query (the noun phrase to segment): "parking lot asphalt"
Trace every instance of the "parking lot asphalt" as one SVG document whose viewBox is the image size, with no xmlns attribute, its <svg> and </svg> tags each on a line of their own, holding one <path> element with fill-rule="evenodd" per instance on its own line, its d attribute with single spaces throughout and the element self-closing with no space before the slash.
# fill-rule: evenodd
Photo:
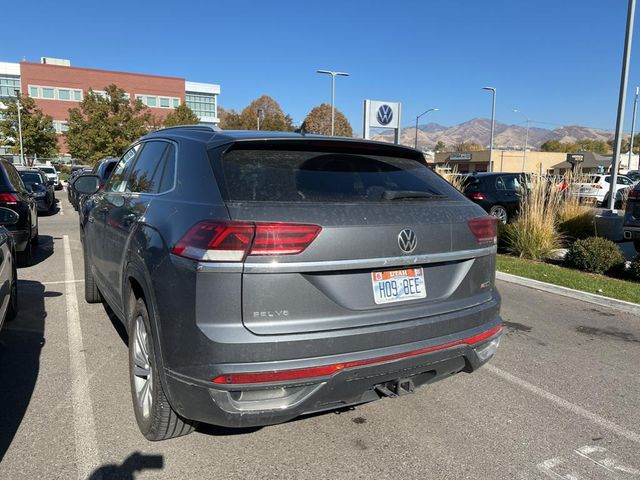
<svg viewBox="0 0 640 480">
<path fill-rule="evenodd" d="M 83 302 L 83 261 L 76 214 L 67 201 L 65 192 L 59 192 L 61 211 L 40 219 L 41 240 L 35 265 L 19 269 L 19 316 L 0 331 L 0 479 L 108 479 L 115 478 L 220 479 L 274 478 L 301 479 L 432 479 L 640 479 L 640 317 L 509 284 L 497 283 L 503 297 L 505 332 L 500 350 L 490 364 L 472 375 L 462 374 L 396 399 L 387 399 L 340 412 L 312 416 L 276 426 L 246 430 L 233 430 L 204 426 L 191 435 L 159 443 L 147 442 L 138 431 L 133 414 L 127 366 L 126 334 L 105 307 Z"/>
</svg>

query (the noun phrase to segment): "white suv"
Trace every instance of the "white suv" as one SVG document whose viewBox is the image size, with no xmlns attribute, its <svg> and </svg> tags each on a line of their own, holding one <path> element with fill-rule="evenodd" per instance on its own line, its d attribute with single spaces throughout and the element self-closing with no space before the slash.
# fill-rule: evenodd
<svg viewBox="0 0 640 480">
<path fill-rule="evenodd" d="M 53 185 L 56 190 L 62 190 L 62 185 L 59 179 L 58 173 L 54 166 L 45 165 L 43 166 L 37 166 L 37 168 L 44 172 L 46 176 L 49 181 L 53 181 Z"/>
<path fill-rule="evenodd" d="M 577 183 L 572 186 L 572 193 L 578 196 L 582 201 L 594 203 L 598 206 L 605 206 L 608 202 L 611 183 L 611 176 L 608 174 L 595 174 L 587 176 L 583 183 Z M 634 182 L 629 178 L 622 175 L 618 175 L 616 184 L 615 191 L 617 201 L 620 192 L 633 186 Z"/>
</svg>

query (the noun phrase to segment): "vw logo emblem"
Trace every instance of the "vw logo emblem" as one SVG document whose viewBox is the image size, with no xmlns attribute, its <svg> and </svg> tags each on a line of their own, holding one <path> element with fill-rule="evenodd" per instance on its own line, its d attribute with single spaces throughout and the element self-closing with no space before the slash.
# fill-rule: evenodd
<svg viewBox="0 0 640 480">
<path fill-rule="evenodd" d="M 383 104 L 378 108 L 376 117 L 378 122 L 382 125 L 388 125 L 392 121 L 393 117 L 393 111 L 391 107 L 387 104 Z"/>
<path fill-rule="evenodd" d="M 408 228 L 404 228 L 398 235 L 398 244 L 400 249 L 405 253 L 410 253 L 414 251 L 417 245 L 417 237 L 414 231 Z"/>
</svg>

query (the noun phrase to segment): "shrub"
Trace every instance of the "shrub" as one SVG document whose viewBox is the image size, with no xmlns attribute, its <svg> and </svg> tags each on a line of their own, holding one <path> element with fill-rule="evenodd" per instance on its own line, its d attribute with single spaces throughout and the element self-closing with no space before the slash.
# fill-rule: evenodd
<svg viewBox="0 0 640 480">
<path fill-rule="evenodd" d="M 561 198 L 560 194 L 553 184 L 540 177 L 532 177 L 529 188 L 523 193 L 518 220 L 505 227 L 504 238 L 506 248 L 510 253 L 519 257 L 537 260 L 545 259 L 549 257 L 552 251 L 562 246 L 562 235 L 556 230 L 556 220 Z"/>
<path fill-rule="evenodd" d="M 436 171 L 439 174 L 446 180 L 455 188 L 460 191 L 463 190 L 466 177 L 465 175 L 459 173 L 458 166 L 454 164 L 452 168 L 448 164 L 441 168 L 437 168 Z"/>
<path fill-rule="evenodd" d="M 601 274 L 609 271 L 624 264 L 625 258 L 619 247 L 612 241 L 599 237 L 589 237 L 589 238 L 578 240 L 570 247 L 565 260 L 569 266 L 585 271 L 593 273 Z"/>
<path fill-rule="evenodd" d="M 565 213 L 558 216 L 558 231 L 563 235 L 565 239 L 571 241 L 595 236 L 596 232 L 595 227 L 595 211 L 587 207 L 581 206 L 580 209 L 575 211 L 570 214 Z"/>
</svg>

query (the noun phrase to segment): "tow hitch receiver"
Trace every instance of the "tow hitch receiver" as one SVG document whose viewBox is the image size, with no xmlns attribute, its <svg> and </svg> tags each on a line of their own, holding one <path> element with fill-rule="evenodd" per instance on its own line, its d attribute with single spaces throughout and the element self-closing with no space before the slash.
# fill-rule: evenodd
<svg viewBox="0 0 640 480">
<path fill-rule="evenodd" d="M 389 397 L 391 398 L 408 394 L 415 392 L 415 386 L 413 380 L 408 378 L 404 378 L 397 380 L 376 385 L 374 389 L 378 394 L 384 397 Z"/>
</svg>

